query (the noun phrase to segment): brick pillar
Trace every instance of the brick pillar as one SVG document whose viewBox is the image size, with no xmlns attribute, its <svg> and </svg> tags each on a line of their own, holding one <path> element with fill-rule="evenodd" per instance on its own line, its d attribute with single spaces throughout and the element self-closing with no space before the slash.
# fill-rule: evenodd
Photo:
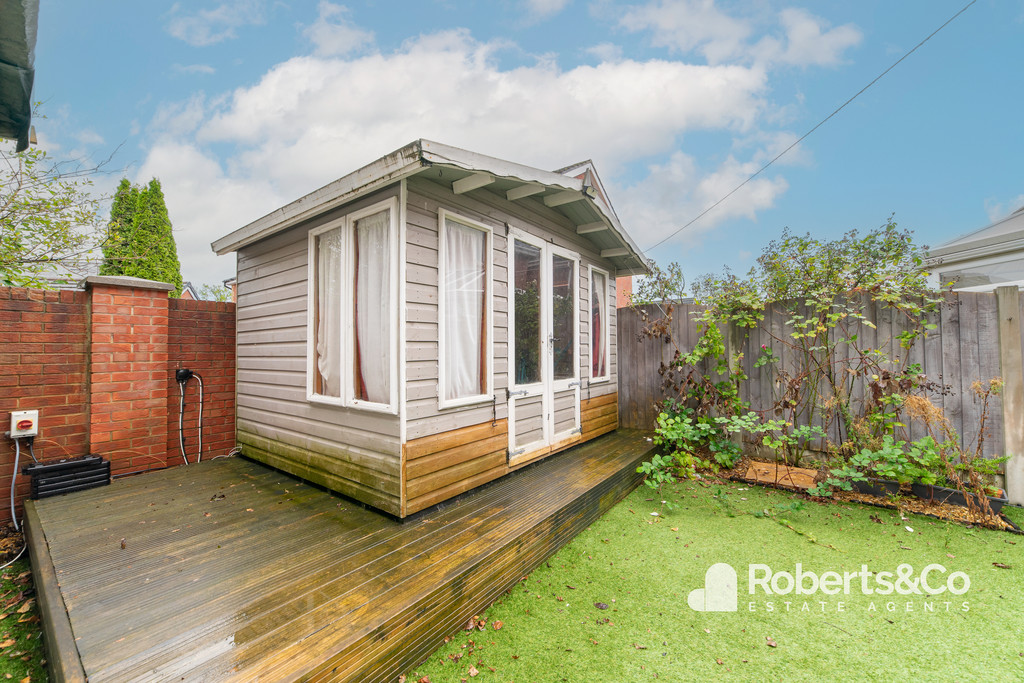
<svg viewBox="0 0 1024 683">
<path fill-rule="evenodd" d="M 169 293 L 174 285 L 129 277 L 91 276 L 85 281 L 90 303 L 90 451 L 110 459 L 113 473 L 143 470 L 167 465 L 168 327 Z"/>
</svg>

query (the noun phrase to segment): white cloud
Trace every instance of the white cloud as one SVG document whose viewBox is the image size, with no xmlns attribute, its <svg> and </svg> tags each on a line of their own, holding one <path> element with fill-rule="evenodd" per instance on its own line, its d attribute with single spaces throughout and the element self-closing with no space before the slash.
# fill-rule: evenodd
<svg viewBox="0 0 1024 683">
<path fill-rule="evenodd" d="M 206 9 L 193 13 L 186 13 L 181 4 L 176 2 L 168 14 L 169 18 L 166 28 L 169 34 L 193 46 L 209 46 L 236 37 L 236 29 L 245 26 L 265 23 L 264 0 L 227 0 L 210 9 Z"/>
<path fill-rule="evenodd" d="M 863 37 L 860 31 L 850 23 L 829 30 L 825 21 L 801 9 L 783 9 L 776 18 L 782 33 L 778 36 L 767 36 L 751 45 L 750 39 L 756 29 L 767 20 L 763 17 L 739 17 L 728 14 L 717 7 L 714 0 L 654 0 L 644 5 L 631 7 L 620 19 L 620 25 L 633 32 L 650 31 L 652 45 L 680 52 L 696 52 L 703 55 L 710 65 L 733 61 L 804 66 L 814 65 L 825 66 L 838 64 L 846 50 L 860 43 Z"/>
<path fill-rule="evenodd" d="M 713 64 L 735 58 L 746 49 L 746 42 L 752 30 L 748 22 L 731 17 L 718 9 L 713 0 L 655 0 L 645 5 L 632 7 L 621 17 L 620 24 L 629 31 L 651 31 L 651 40 L 654 45 L 684 52 L 697 51 Z"/>
<path fill-rule="evenodd" d="M 90 129 L 83 129 L 75 132 L 75 137 L 78 142 L 83 145 L 99 145 L 104 143 L 104 138 L 94 130 Z"/>
<path fill-rule="evenodd" d="M 175 138 L 183 138 L 192 136 L 204 120 L 207 105 L 205 94 L 201 91 L 193 94 L 188 100 L 163 105 L 158 108 L 156 113 L 148 128 L 158 137 Z"/>
<path fill-rule="evenodd" d="M 826 22 L 800 9 L 791 8 L 783 10 L 780 14 L 780 21 L 785 33 L 785 40 L 769 37 L 761 40 L 752 50 L 761 61 L 802 66 L 831 66 L 841 62 L 843 54 L 846 50 L 859 44 L 864 36 L 854 25 L 849 24 L 826 30 Z"/>
<path fill-rule="evenodd" d="M 191 144 L 162 142 L 151 148 L 145 161 L 135 175 L 135 182 L 147 182 L 154 177 L 160 180 L 172 225 L 184 278 L 195 283 L 218 283 L 235 274 L 235 260 L 234 255 L 219 257 L 211 251 L 210 244 L 213 240 L 283 204 L 284 200 L 269 183 L 253 177 L 230 177 L 224 173 L 218 162 Z"/>
<path fill-rule="evenodd" d="M 617 62 L 623 60 L 623 51 L 621 46 L 611 43 L 602 43 L 586 49 L 587 53 L 601 62 Z"/>
<path fill-rule="evenodd" d="M 187 74 L 196 74 L 211 75 L 215 73 L 216 69 L 210 65 L 202 64 L 183 65 L 177 64 L 172 65 L 172 70 L 178 73 Z"/>
<path fill-rule="evenodd" d="M 319 56 L 342 56 L 350 54 L 374 42 L 374 34 L 358 27 L 348 19 L 349 10 L 343 6 L 321 0 L 318 9 L 318 19 L 303 31 L 305 36 L 314 45 L 314 53 Z"/>
<path fill-rule="evenodd" d="M 665 164 L 650 165 L 648 176 L 640 183 L 614 192 L 619 214 L 642 250 L 650 247 L 687 223 L 738 186 L 764 164 L 754 160 L 742 162 L 731 156 L 710 172 L 700 168 L 692 156 L 676 150 Z M 694 239 L 726 220 L 741 217 L 754 220 L 758 211 L 772 207 L 776 199 L 789 188 L 785 179 L 765 175 L 750 181 L 724 202 L 679 234 L 672 237 L 669 243 Z"/>
<path fill-rule="evenodd" d="M 524 0 L 528 13 L 535 18 L 546 18 L 557 14 L 563 10 L 572 0 Z"/>
<path fill-rule="evenodd" d="M 724 130 L 743 137 L 754 136 L 765 109 L 766 73 L 759 66 L 707 66 L 667 60 L 622 60 L 562 70 L 553 59 L 513 68 L 501 68 L 494 54 L 506 44 L 476 41 L 464 29 L 419 36 L 392 53 L 341 57 L 303 56 L 275 65 L 256 84 L 210 100 L 199 94 L 187 101 L 164 107 L 148 128 L 153 144 L 138 177 L 160 176 L 176 230 L 182 231 L 179 248 L 186 280 L 203 281 L 231 276 L 234 259 L 211 261 L 209 243 L 269 211 L 311 191 L 421 136 L 540 168 L 556 168 L 582 158 L 594 158 L 606 180 L 644 159 L 666 159 L 684 133 L 696 130 Z M 647 238 L 676 224 L 729 182 L 738 183 L 754 162 L 729 161 L 703 181 L 688 156 L 677 153 L 665 167 L 653 167 L 650 180 L 611 194 L 622 217 L 646 247 Z M 785 181 L 764 179 L 749 185 L 722 215 L 752 215 L 785 189 Z M 742 157 L 756 156 L 770 140 L 756 140 L 735 153 Z"/>
<path fill-rule="evenodd" d="M 1003 219 L 1015 212 L 1024 208 L 1024 194 L 1020 194 L 1005 201 L 1000 201 L 993 198 L 986 199 L 984 203 L 985 210 L 989 220 L 993 222 Z"/>
</svg>

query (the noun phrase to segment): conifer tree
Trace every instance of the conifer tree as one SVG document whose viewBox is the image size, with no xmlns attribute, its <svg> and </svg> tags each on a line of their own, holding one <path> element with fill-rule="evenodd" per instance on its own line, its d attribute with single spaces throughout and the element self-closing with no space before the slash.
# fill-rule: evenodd
<svg viewBox="0 0 1024 683">
<path fill-rule="evenodd" d="M 179 261 L 170 221 L 160 183 L 154 177 L 146 187 L 136 186 L 123 178 L 111 204 L 110 237 L 104 248 L 104 260 L 99 271 L 103 275 L 124 275 L 169 283 L 175 286 L 172 296 L 180 295 L 182 283 Z"/>
</svg>

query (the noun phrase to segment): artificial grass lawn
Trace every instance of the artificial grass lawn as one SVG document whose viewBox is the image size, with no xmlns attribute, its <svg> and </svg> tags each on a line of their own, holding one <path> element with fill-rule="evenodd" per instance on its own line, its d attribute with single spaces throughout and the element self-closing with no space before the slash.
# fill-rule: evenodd
<svg viewBox="0 0 1024 683">
<path fill-rule="evenodd" d="M 38 612 L 36 604 L 28 559 L 22 558 L 0 572 L 0 679 L 27 682 L 33 681 L 42 682 L 47 681 L 45 655 Z"/>
<path fill-rule="evenodd" d="M 1024 680 L 1024 536 L 963 526 L 949 522 L 864 505 L 811 502 L 797 495 L 738 484 L 687 481 L 667 488 L 660 497 L 643 485 L 544 564 L 484 614 L 485 631 L 462 632 L 407 676 L 407 680 L 454 681 L 682 681 L 706 679 L 753 680 Z M 851 571 L 896 572 L 900 564 L 912 565 L 915 579 L 927 564 L 941 564 L 947 574 L 932 574 L 928 583 L 941 586 L 952 572 L 964 571 L 972 582 L 965 595 L 863 595 L 859 578 L 852 582 L 850 595 L 780 595 L 748 594 L 748 564 L 760 564 L 795 575 L 798 561 L 805 572 Z M 690 590 L 703 587 L 706 569 L 718 562 L 728 563 L 738 572 L 738 612 L 696 612 L 686 604 Z M 1008 510 L 1016 523 L 1024 522 L 1024 510 Z M 661 504 L 662 497 L 679 505 L 671 511 Z M 797 500 L 804 509 L 788 509 Z"/>
</svg>

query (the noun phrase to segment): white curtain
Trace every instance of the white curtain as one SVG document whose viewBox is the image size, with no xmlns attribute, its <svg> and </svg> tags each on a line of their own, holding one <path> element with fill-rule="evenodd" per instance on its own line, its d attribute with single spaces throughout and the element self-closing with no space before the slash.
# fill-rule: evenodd
<svg viewBox="0 0 1024 683">
<path fill-rule="evenodd" d="M 355 397 L 362 400 L 386 404 L 390 403 L 391 336 L 390 331 L 391 309 L 390 277 L 389 212 L 386 210 L 357 220 L 355 227 L 355 258 L 356 264 L 354 301 L 355 307 Z"/>
<path fill-rule="evenodd" d="M 592 365 L 592 377 L 603 377 L 607 375 L 606 339 L 607 331 L 606 319 L 607 311 L 607 281 L 605 276 L 601 273 L 593 271 L 592 294 L 591 353 Z"/>
<path fill-rule="evenodd" d="M 322 234 L 317 237 L 317 260 L 316 267 L 317 291 L 316 362 L 320 380 L 319 386 L 315 387 L 316 393 L 327 396 L 340 397 L 341 381 L 341 316 L 342 294 L 343 234 L 340 228 Z"/>
<path fill-rule="evenodd" d="M 482 394 L 486 359 L 482 345 L 484 337 L 485 309 L 486 233 L 447 219 L 445 225 L 445 251 L 443 255 L 445 271 L 444 293 L 445 299 L 445 346 L 446 388 L 444 398 L 448 400 Z"/>
</svg>

